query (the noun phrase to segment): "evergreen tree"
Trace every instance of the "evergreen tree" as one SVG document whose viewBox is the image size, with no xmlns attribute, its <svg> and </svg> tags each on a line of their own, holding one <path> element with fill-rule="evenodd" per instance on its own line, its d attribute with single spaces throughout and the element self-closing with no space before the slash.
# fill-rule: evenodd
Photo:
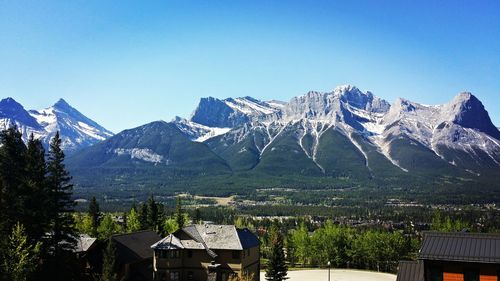
<svg viewBox="0 0 500 281">
<path fill-rule="evenodd" d="M 88 209 L 88 214 L 91 218 L 92 224 L 92 231 L 90 235 L 93 237 L 97 237 L 97 229 L 99 225 L 101 215 L 99 205 L 95 197 L 92 197 Z"/>
<path fill-rule="evenodd" d="M 28 193 L 25 181 L 25 174 L 26 160 L 25 162 L 26 147 L 22 139 L 22 134 L 18 132 L 16 126 L 0 132 L 0 243 L 5 242 L 12 228 L 17 221 L 25 222 L 26 212 L 24 208 L 24 201 Z"/>
<path fill-rule="evenodd" d="M 200 209 L 196 207 L 194 217 L 193 219 L 195 224 L 200 224 L 202 222 L 201 213 Z"/>
<path fill-rule="evenodd" d="M 155 201 L 153 196 L 151 195 L 147 203 L 147 224 L 151 230 L 157 231 L 159 230 L 158 223 L 159 216 L 157 203 Z"/>
<path fill-rule="evenodd" d="M 33 134 L 31 134 L 27 144 L 26 161 L 26 177 L 29 195 L 26 196 L 26 200 L 24 205 L 26 217 L 24 222 L 26 226 L 26 233 L 31 240 L 37 240 L 41 239 L 48 229 L 50 224 L 50 215 L 47 206 L 49 204 L 50 192 L 47 184 L 46 177 L 47 169 L 45 159 L 45 150 L 40 140 L 34 138 Z"/>
<path fill-rule="evenodd" d="M 21 281 L 27 281 L 35 271 L 39 260 L 40 242 L 32 245 L 29 241 L 22 224 L 18 223 L 13 228 L 12 233 L 9 237 L 8 241 L 8 245 L 4 251 L 0 254 L 3 255 L 3 261 L 1 265 L 2 269 L 2 276 L 0 280 Z"/>
<path fill-rule="evenodd" d="M 68 258 L 71 255 L 76 243 L 76 231 L 72 214 L 75 203 L 71 198 L 72 194 L 72 184 L 70 184 L 71 178 L 65 168 L 64 161 L 65 155 L 61 148 L 61 141 L 58 131 L 51 141 L 50 145 L 47 169 L 48 173 L 47 179 L 47 183 L 50 189 L 50 202 L 48 205 L 51 217 L 50 236 L 47 241 L 48 251 L 50 258 L 48 272 L 47 274 L 54 280 L 66 280 L 70 279 L 68 276 L 74 273 Z"/>
<path fill-rule="evenodd" d="M 117 275 L 115 271 L 116 250 L 112 239 L 110 238 L 109 237 L 107 245 L 104 251 L 103 252 L 103 263 L 101 281 L 116 281 Z"/>
<path fill-rule="evenodd" d="M 141 229 L 149 229 L 150 227 L 148 224 L 148 208 L 146 204 L 145 203 L 141 203 L 139 206 L 139 210 L 138 212 Z"/>
<path fill-rule="evenodd" d="M 177 197 L 176 203 L 176 207 L 175 218 L 178 228 L 180 228 L 184 227 L 186 221 L 185 220 L 184 212 L 182 208 L 182 204 L 181 199 L 180 197 Z"/>
<path fill-rule="evenodd" d="M 271 255 L 268 262 L 265 276 L 266 280 L 271 281 L 282 281 L 288 279 L 287 274 L 287 267 L 285 263 L 284 244 L 283 237 L 279 230 L 273 225 L 271 232 Z"/>
</svg>

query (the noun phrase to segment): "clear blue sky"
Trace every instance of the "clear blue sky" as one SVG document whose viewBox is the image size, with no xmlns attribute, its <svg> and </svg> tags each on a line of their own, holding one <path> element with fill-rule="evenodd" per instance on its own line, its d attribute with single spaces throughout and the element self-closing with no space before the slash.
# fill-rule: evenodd
<svg viewBox="0 0 500 281">
<path fill-rule="evenodd" d="M 45 108 L 61 97 L 88 116 L 115 132 L 160 119 L 169 120 L 176 115 L 188 117 L 201 97 L 212 96 L 223 98 L 249 95 L 261 99 L 279 99 L 287 101 L 292 97 L 313 90 L 328 91 L 341 84 L 353 84 L 392 102 L 399 96 L 427 104 L 445 103 L 460 91 L 471 91 L 482 100 L 496 125 L 500 125 L 500 1 L 462 0 L 438 1 L 391 1 L 387 0 L 359 1 L 238 1 L 234 0 L 222 1 L 134 1 L 80 0 L 42 1 L 0 0 L 0 97 L 12 96 L 28 108 Z"/>
</svg>

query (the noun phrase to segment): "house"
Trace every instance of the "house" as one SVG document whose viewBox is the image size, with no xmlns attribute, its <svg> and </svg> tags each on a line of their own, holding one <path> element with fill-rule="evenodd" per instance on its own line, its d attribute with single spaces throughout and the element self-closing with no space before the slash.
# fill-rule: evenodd
<svg viewBox="0 0 500 281">
<path fill-rule="evenodd" d="M 152 266 L 153 262 L 153 253 L 151 250 L 150 246 L 161 238 L 156 232 L 148 230 L 110 236 L 116 249 L 116 258 L 115 262 L 117 274 L 117 280 L 129 281 L 153 281 L 153 270 Z M 88 254 L 92 264 L 92 271 L 99 274 L 102 270 L 103 251 L 107 245 L 107 242 L 102 242 L 98 247 L 94 247 L 93 252 Z"/>
<path fill-rule="evenodd" d="M 259 281 L 260 261 L 260 243 L 257 237 L 247 229 L 239 229 L 232 225 L 220 225 L 206 224 L 204 225 L 191 225 L 183 228 L 153 244 L 151 247 L 154 251 L 154 259 L 153 268 L 156 281 L 226 281 L 232 276 L 253 276 L 253 280 Z"/>
<path fill-rule="evenodd" d="M 456 233 L 424 232 L 423 240 L 418 261 L 400 262 L 399 267 L 397 281 L 500 281 L 500 234 L 469 233 L 463 232 Z"/>
</svg>

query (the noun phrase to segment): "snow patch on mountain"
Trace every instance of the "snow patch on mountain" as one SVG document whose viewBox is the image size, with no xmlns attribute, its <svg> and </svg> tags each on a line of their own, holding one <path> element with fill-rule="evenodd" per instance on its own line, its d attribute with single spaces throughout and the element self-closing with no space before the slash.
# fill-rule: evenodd
<svg viewBox="0 0 500 281">
<path fill-rule="evenodd" d="M 172 122 L 186 135 L 193 141 L 198 142 L 203 142 L 209 139 L 229 132 L 232 128 L 226 128 L 212 127 L 206 126 L 184 119 L 180 117 L 176 117 Z"/>
<path fill-rule="evenodd" d="M 132 159 L 136 159 L 141 160 L 146 162 L 150 162 L 156 164 L 163 162 L 164 158 L 164 157 L 155 153 L 150 149 L 144 148 L 138 148 L 128 149 L 118 148 L 113 151 L 113 152 L 119 156 L 124 155 L 128 155 Z M 167 165 L 169 164 L 169 160 L 165 161 Z"/>
</svg>

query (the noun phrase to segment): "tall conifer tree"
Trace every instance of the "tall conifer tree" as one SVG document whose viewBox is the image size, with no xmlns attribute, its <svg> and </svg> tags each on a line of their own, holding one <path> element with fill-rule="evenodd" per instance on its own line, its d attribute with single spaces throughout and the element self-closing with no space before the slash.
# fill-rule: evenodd
<svg viewBox="0 0 500 281">
<path fill-rule="evenodd" d="M 268 262 L 265 276 L 266 280 L 271 281 L 283 281 L 288 279 L 287 274 L 287 267 L 285 263 L 284 244 L 283 237 L 277 227 L 273 226 L 271 232 L 271 255 Z"/>
<path fill-rule="evenodd" d="M 51 260 L 49 270 L 54 277 L 53 280 L 67 280 L 72 266 L 67 258 L 76 245 L 76 230 L 74 224 L 74 219 L 72 215 L 75 204 L 71 197 L 73 185 L 70 182 L 71 178 L 65 168 L 64 161 L 65 155 L 61 148 L 61 140 L 58 131 L 50 143 L 49 154 L 47 168 L 48 174 L 47 179 L 47 183 L 50 189 L 50 201 L 51 219 L 50 236 L 47 244 Z"/>
<path fill-rule="evenodd" d="M 50 222 L 50 216 L 46 205 L 49 203 L 50 191 L 47 184 L 46 177 L 47 172 L 45 158 L 45 150 L 40 140 L 34 138 L 33 134 L 31 134 L 27 144 L 26 161 L 26 178 L 27 190 L 29 193 L 26 197 L 25 207 L 26 211 L 26 220 L 24 223 L 26 226 L 26 231 L 29 238 L 33 240 L 37 240 L 41 239 L 48 229 Z"/>
</svg>

